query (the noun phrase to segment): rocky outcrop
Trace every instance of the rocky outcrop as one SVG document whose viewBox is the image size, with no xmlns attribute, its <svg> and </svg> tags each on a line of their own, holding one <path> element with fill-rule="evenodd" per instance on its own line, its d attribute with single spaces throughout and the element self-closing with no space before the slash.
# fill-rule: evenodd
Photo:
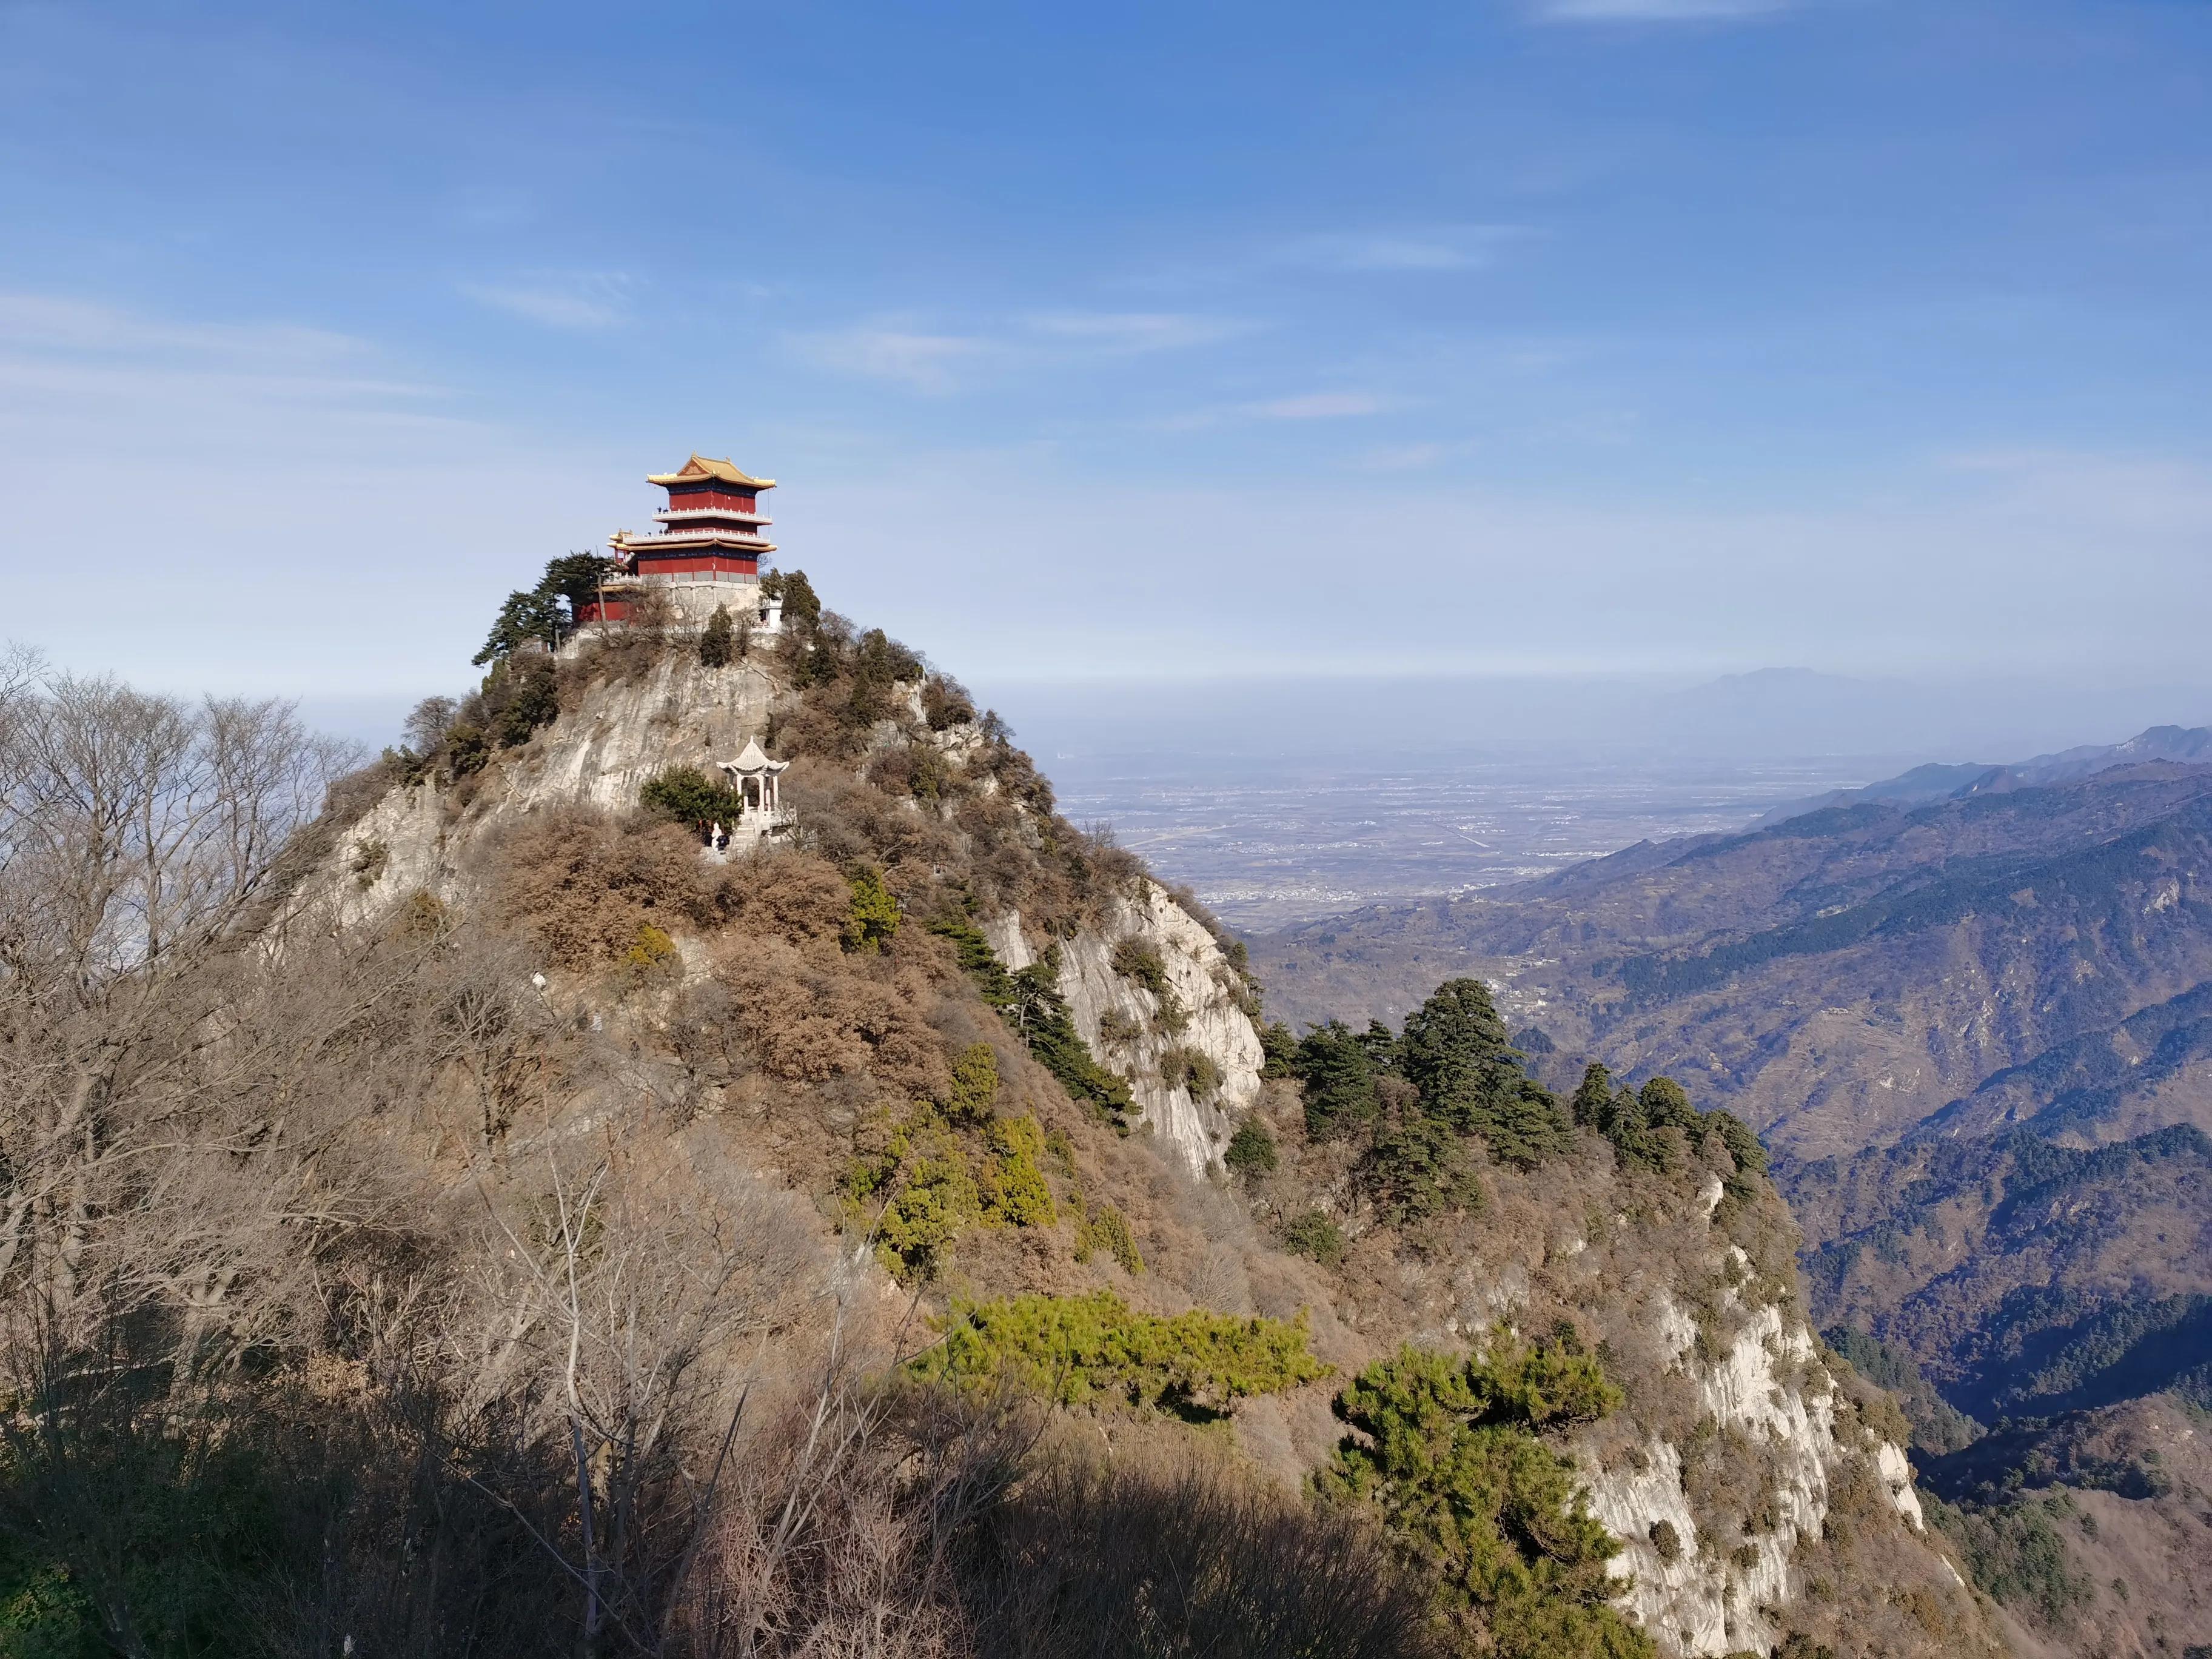
<svg viewBox="0 0 2212 1659">
<path fill-rule="evenodd" d="M 1257 1098 L 1263 1058 L 1257 1030 L 1244 1006 L 1244 983 L 1209 931 L 1176 902 L 1159 884 L 1146 878 L 1134 897 L 1117 901 L 1103 924 L 1060 943 L 1059 988 L 1079 1032 L 1102 1061 L 1128 1080 L 1141 1118 L 1194 1175 L 1203 1175 L 1218 1154 L 1238 1115 Z M 1015 969 L 1030 966 L 1038 955 L 1012 913 L 996 918 L 986 932 L 1001 958 Z M 1115 968 L 1116 954 L 1130 945 L 1158 962 L 1164 982 L 1157 992 Z"/>
<path fill-rule="evenodd" d="M 563 803 L 623 811 L 635 807 L 642 785 L 657 773 L 681 764 L 708 769 L 765 732 L 770 703 L 782 688 L 770 668 L 757 662 L 708 669 L 690 652 L 671 652 L 635 678 L 593 679 L 550 727 L 519 749 L 503 752 L 467 801 L 427 781 L 391 789 L 337 841 L 335 852 L 309 884 L 311 902 L 325 907 L 337 925 L 350 925 L 420 892 L 453 898 L 462 846 L 486 830 L 535 807 Z"/>
<path fill-rule="evenodd" d="M 711 767 L 766 733 L 774 701 L 786 690 L 773 658 L 709 670 L 690 651 L 673 651 L 634 678 L 591 679 L 551 725 L 486 771 L 464 809 L 454 794 L 426 782 L 392 789 L 343 835 L 311 884 L 312 901 L 341 927 L 380 913 L 419 892 L 453 899 L 466 843 L 503 822 L 545 805 L 579 805 L 626 811 L 649 778 L 673 766 Z M 1243 982 L 1210 932 L 1147 876 L 1097 924 L 1060 941 L 1060 986 L 1078 1029 L 1103 1063 L 1128 1081 L 1141 1121 L 1195 1176 L 1206 1174 L 1240 1114 L 1257 1097 L 1261 1054 Z M 1017 914 L 994 920 L 987 934 L 1011 969 L 1029 966 L 1039 953 Z M 976 726 L 963 722 L 927 738 L 950 765 L 964 768 L 983 747 Z M 1153 991 L 1115 970 L 1116 948 L 1132 943 L 1157 960 L 1163 982 Z M 924 730 L 919 687 L 906 687 L 902 699 L 912 729 Z M 886 720 L 878 732 L 883 744 L 902 741 L 900 726 Z"/>
<path fill-rule="evenodd" d="M 1822 1540 L 1833 1489 L 1849 1472 L 1873 1481 L 1889 1506 L 1915 1534 L 1926 1534 L 1924 1519 L 1902 1448 L 1839 1419 L 1838 1386 L 1803 1319 L 1774 1303 L 1747 1309 L 1735 1288 L 1720 1292 L 1719 1320 L 1735 1328 L 1715 1353 L 1696 1322 L 1662 1291 L 1654 1322 L 1669 1366 L 1694 1389 L 1698 1438 L 1746 1449 L 1729 1460 L 1759 1524 L 1721 1538 L 1707 1535 L 1714 1517 L 1698 1515 L 1681 1446 L 1658 1434 L 1608 1461 L 1586 1449 L 1583 1459 L 1591 1510 L 1625 1546 L 1609 1571 L 1631 1583 L 1622 1601 L 1664 1644 L 1692 1656 L 1772 1651 L 1781 1632 L 1775 1615 L 1806 1593 L 1798 1557 Z M 1747 1266 L 1741 1250 L 1729 1247 L 1734 1268 Z"/>
<path fill-rule="evenodd" d="M 1419 1318 L 1415 1342 L 1452 1351 L 1572 1327 L 1623 1392 L 1618 1407 L 1565 1433 L 1558 1446 L 1577 1463 L 1591 1513 L 1622 1545 L 1607 1567 L 1619 1586 L 1619 1603 L 1668 1656 L 1772 1655 L 1799 1636 L 1838 1653 L 1992 1652 L 1987 1626 L 1922 1509 L 1900 1443 L 1908 1431 L 1899 1410 L 1816 1338 L 1790 1249 L 1796 1236 L 1772 1192 L 1728 1188 L 1694 1167 L 1655 1180 L 1591 1146 L 1581 1158 L 1525 1172 L 1493 1167 L 1483 1205 L 1448 1248 L 1370 1268 L 1376 1313 L 1401 1331 Z M 1406 1311 L 1384 1316 L 1379 1293 L 1389 1273 L 1409 1297 Z M 1838 1599 L 1840 1585 L 1878 1586 L 1871 1602 L 1845 1609 Z"/>
</svg>

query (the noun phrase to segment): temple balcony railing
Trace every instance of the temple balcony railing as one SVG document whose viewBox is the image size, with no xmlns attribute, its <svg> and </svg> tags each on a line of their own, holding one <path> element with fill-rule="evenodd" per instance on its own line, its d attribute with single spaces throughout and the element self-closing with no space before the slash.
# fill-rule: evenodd
<svg viewBox="0 0 2212 1659">
<path fill-rule="evenodd" d="M 678 572 L 645 572 L 610 578 L 605 585 L 610 594 L 619 592 L 622 587 L 643 585 L 660 586 L 724 583 L 742 586 L 757 586 L 760 580 L 758 574 L 733 571 L 698 570 Z"/>
<path fill-rule="evenodd" d="M 772 522 L 766 515 L 737 509 L 721 508 L 700 508 L 696 509 L 665 509 L 653 514 L 655 520 L 670 524 L 716 519 L 738 520 L 755 524 L 764 525 Z"/>
</svg>

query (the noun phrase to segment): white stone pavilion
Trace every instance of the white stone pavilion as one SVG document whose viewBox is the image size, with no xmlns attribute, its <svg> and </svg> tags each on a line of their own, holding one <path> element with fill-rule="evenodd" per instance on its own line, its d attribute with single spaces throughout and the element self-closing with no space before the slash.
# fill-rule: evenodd
<svg viewBox="0 0 2212 1659">
<path fill-rule="evenodd" d="M 716 763 L 716 769 L 744 802 L 743 816 L 737 823 L 722 826 L 726 840 L 720 849 L 709 848 L 709 855 L 721 859 L 752 850 L 766 842 L 786 836 L 797 820 L 795 815 L 781 807 L 780 778 L 791 763 L 769 759 L 756 739 L 750 739 L 737 759 Z"/>
<path fill-rule="evenodd" d="M 748 815 L 757 812 L 772 821 L 782 817 L 780 799 L 780 777 L 791 763 L 769 759 L 755 739 L 749 739 L 738 759 L 719 763 L 718 767 L 743 799 Z"/>
</svg>

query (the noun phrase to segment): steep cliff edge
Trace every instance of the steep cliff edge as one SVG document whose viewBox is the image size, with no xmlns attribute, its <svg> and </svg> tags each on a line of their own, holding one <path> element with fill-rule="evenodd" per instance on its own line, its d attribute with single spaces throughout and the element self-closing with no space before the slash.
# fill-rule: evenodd
<svg viewBox="0 0 2212 1659">
<path fill-rule="evenodd" d="M 1623 1546 L 1608 1565 L 1637 1620 L 1666 1654 L 1999 1652 L 1992 1613 L 1967 1585 L 1923 1513 L 1904 1449 L 1910 1432 L 1894 1401 L 1820 1342 L 1810 1327 L 1794 1256 L 1796 1232 L 1737 1125 L 1732 1152 L 1711 1115 L 1677 1111 L 1670 1127 L 1583 1127 L 1541 1158 L 1487 1158 L 1462 1176 L 1461 1200 L 1417 1217 L 1331 1109 L 1347 1088 L 1310 1038 L 1297 1062 L 1308 1080 L 1267 1083 L 1259 1111 L 1279 1146 L 1276 1170 L 1248 1183 L 1249 1200 L 1294 1246 L 1334 1258 L 1335 1306 L 1362 1339 L 1492 1346 L 1512 1333 L 1575 1332 L 1624 1390 L 1618 1410 L 1559 1439 L 1585 1480 L 1591 1510 Z M 1386 1147 L 1410 1140 L 1401 1083 L 1420 1067 L 1401 1038 L 1369 1109 L 1401 1121 L 1376 1139 Z M 1380 1051 L 1379 1033 L 1354 1040 Z M 1502 1125 L 1492 1144 L 1514 1145 Z"/>
<path fill-rule="evenodd" d="M 1146 878 L 1133 896 L 1116 900 L 1098 928 L 1085 930 L 1060 944 L 1059 985 L 1085 1042 L 1127 1076 L 1142 1115 L 1193 1173 L 1203 1175 L 1218 1156 L 1237 1117 L 1257 1098 L 1264 1056 L 1250 1012 L 1250 993 L 1213 938 L 1156 882 Z M 994 919 L 985 933 L 1010 969 L 1024 969 L 1038 959 L 1018 913 L 1009 911 Z M 1117 953 L 1126 961 L 1132 951 L 1158 958 L 1140 969 L 1151 986 L 1115 969 Z M 1193 1054 L 1213 1069 L 1204 1073 L 1188 1063 Z"/>
</svg>

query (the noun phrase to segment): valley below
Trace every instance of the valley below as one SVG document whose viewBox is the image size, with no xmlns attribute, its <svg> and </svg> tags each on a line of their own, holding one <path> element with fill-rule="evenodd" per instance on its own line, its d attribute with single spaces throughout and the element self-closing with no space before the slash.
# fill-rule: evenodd
<svg viewBox="0 0 2212 1659">
<path fill-rule="evenodd" d="M 1473 893 L 1534 878 L 1641 841 L 1737 830 L 1784 802 L 1862 782 L 1895 765 L 1889 757 L 1713 757 L 1595 744 L 1522 743 L 1465 751 L 1227 753 L 1067 753 L 1048 763 L 1063 810 L 1077 823 L 1107 824 L 1118 842 L 1188 887 L 1224 921 L 1244 933 L 1268 933 L 1368 906 Z"/>
</svg>

